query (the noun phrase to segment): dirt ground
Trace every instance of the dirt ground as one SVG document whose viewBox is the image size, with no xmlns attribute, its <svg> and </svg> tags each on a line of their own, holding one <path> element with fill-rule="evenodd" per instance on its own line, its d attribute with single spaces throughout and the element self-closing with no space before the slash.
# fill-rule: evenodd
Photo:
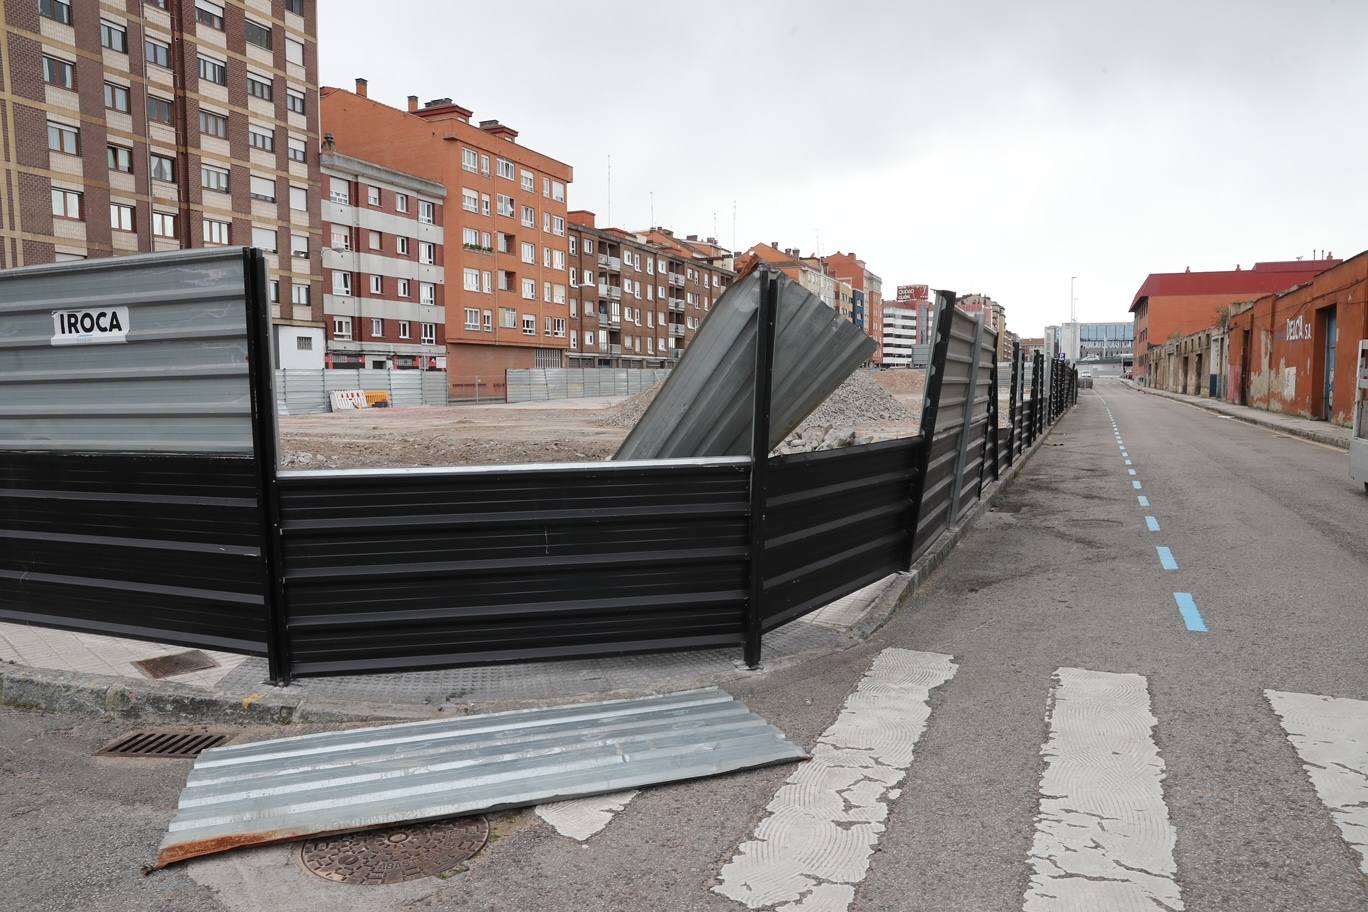
<svg viewBox="0 0 1368 912">
<path fill-rule="evenodd" d="M 640 394 L 625 406 L 623 398 L 589 398 L 543 402 L 368 410 L 280 418 L 282 465 L 288 469 L 313 469 L 512 464 L 599 461 L 611 457 L 625 437 L 636 414 L 645 409 Z M 858 377 L 821 406 L 815 415 L 852 428 L 863 437 L 881 439 L 916 434 L 925 375 L 919 371 L 880 371 Z M 905 408 L 889 409 L 886 397 L 870 394 L 869 376 Z M 871 403 L 866 417 L 850 404 L 867 400 Z M 622 412 L 633 413 L 626 421 Z"/>
</svg>

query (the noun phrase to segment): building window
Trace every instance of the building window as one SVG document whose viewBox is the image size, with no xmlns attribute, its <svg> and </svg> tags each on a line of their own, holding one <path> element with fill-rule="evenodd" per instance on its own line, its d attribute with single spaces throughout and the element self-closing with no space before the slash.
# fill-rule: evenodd
<svg viewBox="0 0 1368 912">
<path fill-rule="evenodd" d="M 246 42 L 268 50 L 273 48 L 273 37 L 271 28 L 247 18 L 244 24 Z"/>
<path fill-rule="evenodd" d="M 132 149 L 116 145 L 110 143 L 107 147 L 107 165 L 110 170 L 125 173 L 133 173 Z"/>
<path fill-rule="evenodd" d="M 149 94 L 147 98 L 147 117 L 149 121 L 170 125 L 173 121 L 173 102 Z M 125 104 L 128 102 L 125 96 Z"/>
<path fill-rule="evenodd" d="M 250 194 L 252 198 L 268 202 L 276 202 L 276 186 L 274 180 L 253 175 L 250 178 Z"/>
<path fill-rule="evenodd" d="M 311 286 L 307 283 L 294 282 L 291 288 L 291 297 L 293 305 L 309 306 L 311 302 Z"/>
<path fill-rule="evenodd" d="M 127 113 L 130 105 L 129 91 L 127 87 L 120 86 L 105 82 L 103 89 L 104 103 L 106 109 Z"/>
<path fill-rule="evenodd" d="M 522 334 L 529 336 L 536 336 L 536 319 L 535 315 L 527 314 L 522 315 Z"/>
<path fill-rule="evenodd" d="M 202 108 L 199 112 L 199 119 L 200 129 L 203 134 L 227 139 L 228 125 L 228 117 Z"/>
<path fill-rule="evenodd" d="M 72 24 L 72 16 L 70 4 L 61 0 L 40 0 L 39 4 L 41 16 L 69 25 Z"/>
<path fill-rule="evenodd" d="M 535 192 L 535 178 L 533 173 L 525 170 L 521 172 L 521 186 L 524 191 L 529 192 Z"/>
<path fill-rule="evenodd" d="M 164 68 L 170 69 L 170 48 L 168 44 L 147 37 L 145 41 L 145 62 Z"/>
<path fill-rule="evenodd" d="M 488 176 L 490 173 L 490 160 L 489 156 L 485 154 L 480 154 L 480 170 L 483 175 Z"/>
<path fill-rule="evenodd" d="M 382 338 L 384 335 L 384 320 L 381 318 L 371 318 L 371 334 L 373 338 Z"/>
<path fill-rule="evenodd" d="M 497 211 L 500 216 L 512 217 L 515 212 L 515 207 L 513 197 L 503 194 L 497 194 Z"/>
<path fill-rule="evenodd" d="M 487 294 L 492 293 L 492 275 L 490 271 L 486 270 L 481 272 L 482 287 L 482 291 Z"/>
<path fill-rule="evenodd" d="M 376 295 L 383 294 L 383 280 L 381 276 L 377 275 L 370 275 L 370 293 Z"/>
<path fill-rule="evenodd" d="M 348 341 L 352 339 L 352 321 L 350 317 L 339 316 L 335 316 L 333 321 L 334 337 L 339 340 Z"/>
<path fill-rule="evenodd" d="M 227 67 L 226 62 L 220 61 L 201 55 L 198 58 L 198 66 L 199 76 L 201 80 L 223 85 L 227 85 Z"/>
<path fill-rule="evenodd" d="M 478 330 L 480 327 L 480 313 L 478 309 L 472 308 L 465 308 L 464 311 L 465 324 L 464 325 L 466 330 Z"/>
<path fill-rule="evenodd" d="M 134 231 L 134 205 L 119 203 L 110 203 L 110 214 L 111 228 L 115 230 Z"/>
<path fill-rule="evenodd" d="M 463 286 L 465 290 L 478 292 L 480 289 L 480 278 L 478 269 L 467 267 L 463 269 Z"/>
<path fill-rule="evenodd" d="M 401 213 L 409 213 L 409 199 L 407 195 L 402 193 L 395 193 L 395 200 L 396 210 Z"/>
<path fill-rule="evenodd" d="M 398 236 L 396 239 L 396 250 L 399 255 L 407 256 L 410 251 L 410 241 L 408 237 L 402 236 Z"/>
<path fill-rule="evenodd" d="M 514 162 L 501 158 L 497 158 L 497 172 L 499 177 L 511 180 L 516 179 Z"/>
<path fill-rule="evenodd" d="M 527 300 L 535 300 L 536 296 L 536 284 L 535 280 L 528 278 L 524 278 L 521 282 L 521 293 L 523 298 Z"/>
<path fill-rule="evenodd" d="M 287 88 L 286 93 L 288 110 L 295 113 L 304 114 L 306 110 L 305 94 L 304 93 L 294 89 Z"/>
<path fill-rule="evenodd" d="M 432 305 L 435 304 L 435 285 L 431 283 L 420 283 L 419 289 L 420 293 L 420 304 Z"/>
<path fill-rule="evenodd" d="M 293 64 L 301 66 L 305 64 L 304 44 L 288 37 L 285 40 L 286 60 L 288 64 Z"/>
<path fill-rule="evenodd" d="M 50 56 L 43 56 L 43 65 L 44 81 L 48 84 L 67 89 L 75 89 L 75 67 L 73 63 Z"/>
<path fill-rule="evenodd" d="M 330 177 L 330 201 L 345 205 L 350 205 L 350 184 L 344 179 L 334 177 Z"/>
<path fill-rule="evenodd" d="M 467 227 L 463 229 L 463 243 L 465 247 L 479 248 L 480 232 L 475 228 Z"/>
<path fill-rule="evenodd" d="M 127 54 L 127 32 L 123 26 L 102 20 L 100 26 L 101 46 L 119 53 Z"/>
<path fill-rule="evenodd" d="M 584 252 L 586 256 L 594 254 L 594 242 L 592 238 L 585 238 L 583 242 Z"/>
<path fill-rule="evenodd" d="M 367 201 L 368 205 L 377 206 L 381 206 L 381 188 L 370 185 L 366 185 Z"/>
<path fill-rule="evenodd" d="M 207 165 L 201 165 L 201 185 L 203 189 L 228 194 L 230 173 L 228 169 Z"/>
<path fill-rule="evenodd" d="M 465 210 L 473 212 L 478 212 L 479 206 L 479 196 L 476 191 L 466 188 L 462 188 L 462 205 Z"/>
<path fill-rule="evenodd" d="M 371 250 L 383 250 L 383 235 L 380 231 L 368 230 L 368 245 Z"/>
<path fill-rule="evenodd" d="M 254 148 L 269 152 L 274 151 L 274 131 L 248 124 L 248 133 L 249 145 Z"/>
<path fill-rule="evenodd" d="M 259 75 L 249 71 L 247 75 L 247 91 L 249 96 L 268 101 L 273 100 L 273 81 L 271 77 Z"/>
<path fill-rule="evenodd" d="M 535 220 L 536 212 L 534 207 L 528 206 L 522 207 L 522 217 L 521 221 L 524 226 L 529 227 L 535 227 Z"/>
<path fill-rule="evenodd" d="M 79 192 L 55 188 L 51 188 L 52 216 L 72 220 L 83 220 L 83 195 Z"/>
<path fill-rule="evenodd" d="M 552 234 L 559 236 L 565 235 L 565 218 L 555 215 L 552 219 Z M 635 262 L 636 268 L 640 268 L 640 261 L 638 256 Z"/>
<path fill-rule="evenodd" d="M 432 323 L 421 323 L 421 344 L 436 344 L 436 326 Z"/>
<path fill-rule="evenodd" d="M 307 258 L 309 255 L 309 236 L 291 233 L 291 256 L 298 258 Z"/>
<path fill-rule="evenodd" d="M 397 283 L 397 296 L 401 298 L 410 298 L 410 280 L 406 279 L 399 279 Z"/>
<path fill-rule="evenodd" d="M 566 197 L 566 186 L 564 182 L 558 181 L 552 181 L 551 188 L 551 197 L 554 201 L 563 202 Z"/>
<path fill-rule="evenodd" d="M 252 231 L 252 246 L 260 248 L 266 252 L 271 253 L 278 253 L 278 236 L 276 230 L 268 228 L 253 226 Z"/>
<path fill-rule="evenodd" d="M 521 243 L 521 256 L 522 262 L 530 264 L 535 264 L 535 252 L 536 248 L 535 244 L 528 242 Z"/>
<path fill-rule="evenodd" d="M 196 0 L 196 19 L 199 23 L 218 30 L 224 30 L 224 11 L 222 6 L 209 0 Z"/>
<path fill-rule="evenodd" d="M 304 163 L 307 159 L 307 148 L 305 140 L 294 138 L 296 137 L 287 137 L 287 155 L 290 160 Z"/>
<path fill-rule="evenodd" d="M 285 7 L 287 11 L 302 16 L 304 13 L 304 0 L 285 0 Z"/>
<path fill-rule="evenodd" d="M 430 242 L 423 242 L 419 241 L 419 261 L 423 264 L 431 265 L 435 264 L 435 244 Z"/>
<path fill-rule="evenodd" d="M 352 292 L 351 283 L 351 273 L 339 271 L 333 271 L 333 290 L 334 294 L 339 295 L 350 296 Z"/>
<path fill-rule="evenodd" d="M 566 256 L 565 251 L 559 250 L 552 250 L 552 268 L 558 270 L 564 271 L 566 267 Z M 639 283 L 637 283 L 638 290 L 637 295 L 639 298 Z"/>
<path fill-rule="evenodd" d="M 473 173 L 478 173 L 478 154 L 474 149 L 462 148 L 461 152 L 462 156 L 462 166 L 465 171 Z"/>
<path fill-rule="evenodd" d="M 481 211 L 483 215 L 487 216 L 491 215 L 491 200 L 488 194 L 481 193 Z"/>
<path fill-rule="evenodd" d="M 156 154 L 150 154 L 150 176 L 154 179 L 169 182 L 175 182 L 175 159 L 170 157 Z"/>
<path fill-rule="evenodd" d="M 48 122 L 48 148 L 53 151 L 71 155 L 80 155 L 79 134 L 79 129 L 54 122 Z"/>
<path fill-rule="evenodd" d="M 229 241 L 231 224 L 227 222 L 204 218 L 203 223 L 203 240 L 205 244 L 227 245 Z"/>
<path fill-rule="evenodd" d="M 351 250 L 351 241 L 349 229 L 341 226 L 333 225 L 331 231 L 332 238 L 331 245 L 332 249 Z"/>
<path fill-rule="evenodd" d="M 398 337 L 401 339 L 407 339 L 411 338 L 411 326 L 410 321 L 402 320 L 398 322 Z"/>
<path fill-rule="evenodd" d="M 152 211 L 152 228 L 154 236 L 172 238 L 177 237 L 176 224 L 176 216 L 171 213 Z"/>
<path fill-rule="evenodd" d="M 419 200 L 419 205 L 418 222 L 425 224 L 433 224 L 435 220 L 435 204 L 431 202 L 423 200 Z"/>
</svg>

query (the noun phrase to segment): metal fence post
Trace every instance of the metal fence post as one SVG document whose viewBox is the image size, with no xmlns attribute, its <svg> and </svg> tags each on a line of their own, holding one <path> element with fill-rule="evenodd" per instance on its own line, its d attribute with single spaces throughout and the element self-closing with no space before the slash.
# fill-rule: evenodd
<svg viewBox="0 0 1368 912">
<path fill-rule="evenodd" d="M 992 467 L 992 476 L 995 481 L 1000 480 L 1000 406 L 999 379 L 997 334 L 994 334 L 994 348 L 990 371 L 989 424 L 985 437 L 985 446 L 988 447 L 991 439 Z"/>
<path fill-rule="evenodd" d="M 1020 342 L 1013 342 L 1012 349 L 1011 372 L 1009 391 L 1008 467 L 1014 464 L 1019 443 L 1018 426 L 1021 412 L 1018 401 L 1020 390 Z"/>
<path fill-rule="evenodd" d="M 259 249 L 245 248 L 243 253 L 249 341 L 248 352 L 252 430 L 262 517 L 261 563 L 264 606 L 267 624 L 266 634 L 269 678 L 279 687 L 289 684 L 291 677 L 278 480 L 278 452 L 272 360 L 271 328 L 264 256 Z"/>
<path fill-rule="evenodd" d="M 918 434 L 922 442 L 917 458 L 918 465 L 911 492 L 912 516 L 902 566 L 910 568 L 912 555 L 916 547 L 916 532 L 920 524 L 925 486 L 934 440 L 939 405 L 945 372 L 953 314 L 954 292 L 937 292 L 938 299 L 933 325 L 934 326 Z"/>
<path fill-rule="evenodd" d="M 969 368 L 969 383 L 963 410 L 963 420 L 958 441 L 950 502 L 949 525 L 953 526 L 958 519 L 959 510 L 958 506 L 962 491 L 962 475 L 967 456 L 967 451 L 976 394 L 983 328 L 982 320 L 978 320 L 976 324 L 972 346 L 971 362 Z"/>
<path fill-rule="evenodd" d="M 751 455 L 749 486 L 749 589 L 745 607 L 743 659 L 746 665 L 754 670 L 761 662 L 763 617 L 766 489 L 765 478 L 768 465 L 774 344 L 779 284 L 769 270 L 761 273 L 760 291 L 757 307 L 755 350 Z"/>
<path fill-rule="evenodd" d="M 1032 380 L 1033 396 L 1033 419 L 1032 440 L 1033 444 L 1044 428 L 1044 411 L 1045 407 L 1043 402 L 1044 390 L 1044 358 L 1042 352 L 1036 352 L 1033 361 L 1033 376 Z"/>
</svg>

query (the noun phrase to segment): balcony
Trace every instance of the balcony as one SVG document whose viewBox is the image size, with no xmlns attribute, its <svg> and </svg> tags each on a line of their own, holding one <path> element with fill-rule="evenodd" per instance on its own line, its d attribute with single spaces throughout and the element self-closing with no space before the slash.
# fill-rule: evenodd
<svg viewBox="0 0 1368 912">
<path fill-rule="evenodd" d="M 621 327 L 621 318 L 620 313 L 611 313 L 600 311 L 598 316 L 602 327 L 606 329 L 617 329 Z"/>
<path fill-rule="evenodd" d="M 608 261 L 608 256 L 604 253 L 599 253 L 597 259 L 599 266 L 606 266 Z"/>
<path fill-rule="evenodd" d="M 668 307 L 669 311 L 675 313 L 683 313 L 685 310 L 685 300 L 682 298 L 670 298 L 669 300 Z"/>
<path fill-rule="evenodd" d="M 613 286 L 600 284 L 599 289 L 599 297 L 608 300 L 619 301 L 622 297 L 622 290 L 620 286 Z"/>
<path fill-rule="evenodd" d="M 681 358 L 683 353 L 683 349 L 678 347 L 671 349 L 669 355 L 671 359 L 677 360 Z"/>
<path fill-rule="evenodd" d="M 615 356 L 620 356 L 622 353 L 622 346 L 619 344 L 610 344 L 607 348 L 607 354 Z"/>
<path fill-rule="evenodd" d="M 682 324 L 670 324 L 670 336 L 677 338 L 682 338 L 685 334 L 685 326 Z"/>
<path fill-rule="evenodd" d="M 610 271 L 621 272 L 621 257 L 608 256 L 600 259 L 600 265 Z"/>
<path fill-rule="evenodd" d="M 685 279 L 684 275 L 676 273 L 669 273 L 668 278 L 669 284 L 674 286 L 681 287 L 685 286 Z"/>
</svg>

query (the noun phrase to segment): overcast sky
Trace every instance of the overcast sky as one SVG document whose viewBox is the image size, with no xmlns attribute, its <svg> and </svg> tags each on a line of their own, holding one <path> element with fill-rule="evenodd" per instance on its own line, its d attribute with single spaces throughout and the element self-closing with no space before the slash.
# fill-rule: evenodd
<svg viewBox="0 0 1368 912">
<path fill-rule="evenodd" d="M 611 155 L 611 224 L 642 229 L 653 222 L 742 247 L 768 241 L 823 253 L 855 250 L 889 290 L 909 282 L 991 295 L 1006 306 L 1009 328 L 1027 337 L 1068 316 L 1070 276 L 1076 276 L 1079 319 L 1125 320 L 1131 297 L 1148 272 L 1230 268 L 1329 249 L 1339 257 L 1368 248 L 1368 115 L 1368 3 L 1363 0 L 1080 2 L 814 2 L 567 3 L 524 0 L 519 4 L 408 0 L 386 4 L 381 18 L 370 0 L 320 0 L 321 82 L 350 88 L 356 76 L 369 77 L 371 97 L 403 108 L 408 94 L 452 100 L 520 130 L 519 142 L 574 166 L 569 204 L 608 217 Z"/>
</svg>

